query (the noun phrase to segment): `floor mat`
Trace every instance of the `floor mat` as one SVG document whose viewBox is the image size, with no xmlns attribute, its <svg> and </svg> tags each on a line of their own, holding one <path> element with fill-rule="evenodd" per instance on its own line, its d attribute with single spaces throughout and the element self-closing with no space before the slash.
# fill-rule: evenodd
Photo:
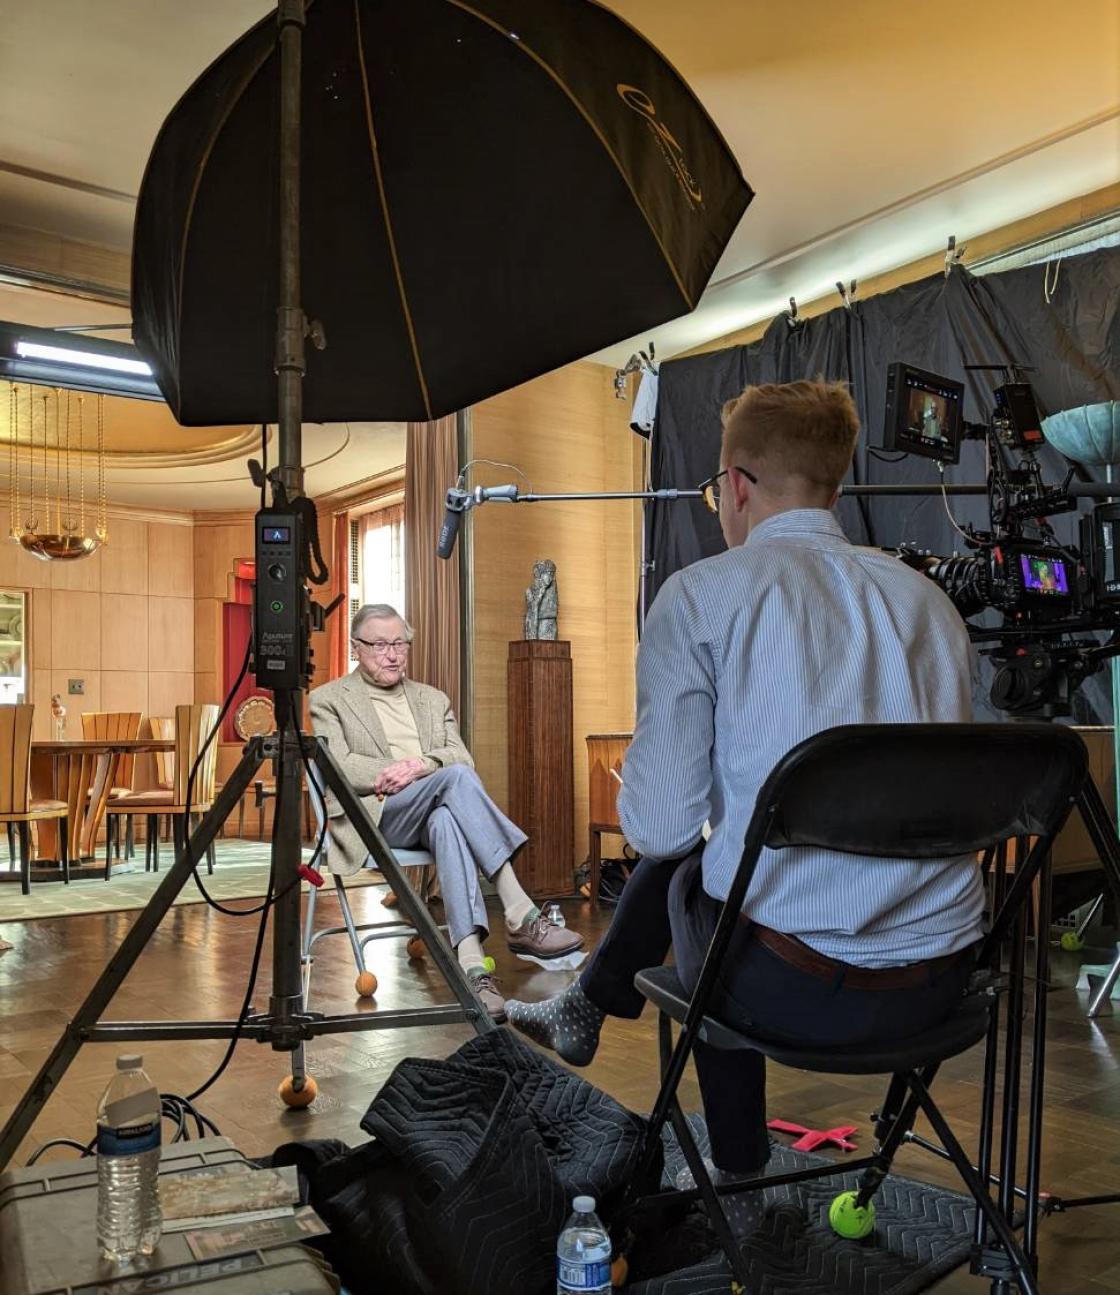
<svg viewBox="0 0 1120 1295">
<path fill-rule="evenodd" d="M 876 1229 L 870 1237 L 858 1242 L 842 1240 L 832 1232 L 826 1213 L 836 1193 L 856 1186 L 858 1174 L 846 1174 L 810 1183 L 767 1189 L 765 1225 L 745 1243 L 751 1275 L 748 1295 L 917 1295 L 967 1259 L 975 1208 L 968 1196 L 891 1174 L 876 1195 Z M 667 1275 L 631 1283 L 624 1289 L 632 1295 L 727 1295 L 731 1273 L 724 1257 L 718 1253 L 702 1262 Z M 824 1158 L 775 1145 L 768 1171 L 779 1174 L 825 1162 Z M 665 1186 L 670 1185 L 685 1161 L 673 1135 L 667 1129 Z M 708 1151 L 707 1135 L 701 1116 L 689 1116 L 702 1151 Z"/>
</svg>

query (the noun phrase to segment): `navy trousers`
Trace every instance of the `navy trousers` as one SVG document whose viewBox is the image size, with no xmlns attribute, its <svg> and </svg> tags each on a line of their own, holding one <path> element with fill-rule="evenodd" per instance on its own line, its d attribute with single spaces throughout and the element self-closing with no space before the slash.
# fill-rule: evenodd
<svg viewBox="0 0 1120 1295">
<path fill-rule="evenodd" d="M 829 978 L 798 969 L 752 938 L 750 923 L 742 921 L 733 937 L 708 1010 L 731 1026 L 749 1027 L 776 1039 L 827 1046 L 893 1041 L 914 1035 L 944 1019 L 963 994 L 975 961 L 974 948 L 931 966 L 927 981 L 916 987 L 885 989 L 850 988 L 845 986 L 846 964 L 837 961 Z M 580 978 L 581 988 L 601 1011 L 624 1018 L 636 1019 L 647 1002 L 632 984 L 638 971 L 663 964 L 671 945 L 680 981 L 690 992 L 696 984 L 722 905 L 703 891 L 699 849 L 681 860 L 642 860 L 628 879 L 610 926 Z M 765 1058 L 751 1051 L 722 1052 L 697 1042 L 695 1060 L 716 1166 L 743 1175 L 762 1169 L 770 1157 L 765 1094 Z M 805 1122 L 812 1112 L 782 1112 L 782 1117 Z"/>
</svg>

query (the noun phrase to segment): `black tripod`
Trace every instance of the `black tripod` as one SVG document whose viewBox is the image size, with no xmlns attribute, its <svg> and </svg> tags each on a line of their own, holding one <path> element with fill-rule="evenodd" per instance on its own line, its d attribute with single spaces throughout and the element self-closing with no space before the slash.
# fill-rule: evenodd
<svg viewBox="0 0 1120 1295">
<path fill-rule="evenodd" d="M 1120 1193 L 1067 1199 L 1041 1191 L 1041 1153 L 1050 950 L 1048 936 L 1051 914 L 1051 860 L 1047 855 L 1036 874 L 1039 896 L 1036 920 L 1033 1021 L 1030 1038 L 1031 1074 L 1028 1102 L 1025 1187 L 1017 1187 L 1021 1077 L 1023 1060 L 1027 943 L 1026 912 L 1021 908 L 1009 936 L 1008 987 L 1003 1062 L 1003 1102 L 998 1153 L 995 1147 L 995 1109 L 999 1056 L 999 995 L 994 999 L 985 1053 L 977 1176 L 997 1189 L 999 1209 L 1014 1227 L 1023 1222 L 1023 1250 L 1035 1271 L 1038 1267 L 1037 1240 L 1040 1217 L 1091 1205 L 1120 1203 Z M 1120 849 L 1107 808 L 1096 786 L 1087 778 L 1075 804 L 1115 894 L 1120 898 Z M 972 1250 L 972 1272 L 992 1279 L 993 1295 L 1008 1295 L 1016 1279 L 1003 1247 L 990 1243 L 984 1218 L 977 1211 Z M 1004 845 L 989 860 L 992 911 L 1000 909 L 1008 888 L 1008 853 Z M 938 1144 L 910 1131 L 903 1139 L 949 1161 L 949 1153 Z M 1017 870 L 1030 853 L 1030 840 L 1016 841 L 1015 862 Z"/>
<path fill-rule="evenodd" d="M 260 510 L 256 522 L 257 578 L 254 653 L 257 682 L 275 692 L 277 734 L 249 741 L 239 764 L 51 1052 L 0 1133 L 0 1169 L 4 1169 L 83 1043 L 249 1038 L 298 1055 L 302 1044 L 318 1035 L 466 1021 L 480 1034 L 494 1028 L 423 902 L 406 881 L 393 854 L 324 743 L 299 731 L 305 690 L 311 678 L 310 630 L 322 627 L 322 608 L 316 617 L 307 588 L 309 549 L 301 533 L 304 527 L 301 425 L 306 336 L 324 346 L 322 330 L 306 318 L 300 304 L 300 85 L 304 0 L 279 0 L 278 15 L 280 51 L 280 251 L 276 354 L 280 462 L 269 476 L 274 507 Z M 272 844 L 273 973 L 268 1011 L 240 1021 L 200 1021 L 99 1023 L 103 1012 L 265 759 L 272 759 L 278 787 Z M 300 952 L 301 803 L 304 764 L 313 761 L 359 835 L 455 996 L 456 1005 L 329 1017 L 304 1010 Z M 303 1081 L 301 1060 L 293 1081 Z"/>
</svg>

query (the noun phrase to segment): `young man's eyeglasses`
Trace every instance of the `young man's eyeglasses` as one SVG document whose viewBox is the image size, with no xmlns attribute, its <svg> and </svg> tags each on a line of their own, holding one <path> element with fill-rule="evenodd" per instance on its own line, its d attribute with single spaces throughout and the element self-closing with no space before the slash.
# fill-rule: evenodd
<svg viewBox="0 0 1120 1295">
<path fill-rule="evenodd" d="M 404 656 L 409 650 L 411 645 L 408 641 L 400 639 L 390 641 L 382 640 L 369 641 L 355 635 L 351 637 L 355 643 L 360 644 L 370 650 L 376 657 L 386 657 L 391 652 L 398 656 Z"/>
<path fill-rule="evenodd" d="M 758 485 L 758 478 L 748 470 L 736 465 L 732 465 L 703 482 L 699 486 L 704 502 L 711 513 L 718 514 L 721 495 L 721 479 L 729 474 L 732 470 L 741 472 L 752 484 Z"/>
</svg>

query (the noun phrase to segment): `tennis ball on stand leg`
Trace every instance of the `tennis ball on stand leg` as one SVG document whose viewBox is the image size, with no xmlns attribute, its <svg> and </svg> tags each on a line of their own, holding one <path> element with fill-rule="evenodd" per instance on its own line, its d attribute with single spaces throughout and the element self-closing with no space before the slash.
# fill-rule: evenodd
<svg viewBox="0 0 1120 1295">
<path fill-rule="evenodd" d="M 1085 949 L 1085 943 L 1082 937 L 1075 931 L 1067 931 L 1061 935 L 1059 943 L 1062 950 L 1069 952 L 1079 952 Z"/>
<path fill-rule="evenodd" d="M 847 1191 L 834 1198 L 829 1207 L 829 1221 L 833 1230 L 838 1236 L 848 1239 L 861 1239 L 867 1236 L 873 1231 L 875 1224 L 875 1210 L 874 1203 L 870 1201 L 864 1206 L 857 1205 L 858 1196 L 855 1191 Z"/>
<path fill-rule="evenodd" d="M 317 1082 L 310 1076 L 305 1076 L 299 1088 L 295 1086 L 296 1082 L 294 1076 L 289 1075 L 281 1083 L 278 1088 L 279 1096 L 286 1106 L 293 1109 L 301 1109 L 310 1105 L 316 1098 L 318 1094 Z"/>
<path fill-rule="evenodd" d="M 378 985 L 376 974 L 364 969 L 357 977 L 355 983 L 355 990 L 359 997 L 372 998 L 376 992 Z"/>
<path fill-rule="evenodd" d="M 426 946 L 424 940 L 418 936 L 414 936 L 407 941 L 406 948 L 407 955 L 410 960 L 417 961 L 424 959 L 426 952 Z"/>
</svg>

